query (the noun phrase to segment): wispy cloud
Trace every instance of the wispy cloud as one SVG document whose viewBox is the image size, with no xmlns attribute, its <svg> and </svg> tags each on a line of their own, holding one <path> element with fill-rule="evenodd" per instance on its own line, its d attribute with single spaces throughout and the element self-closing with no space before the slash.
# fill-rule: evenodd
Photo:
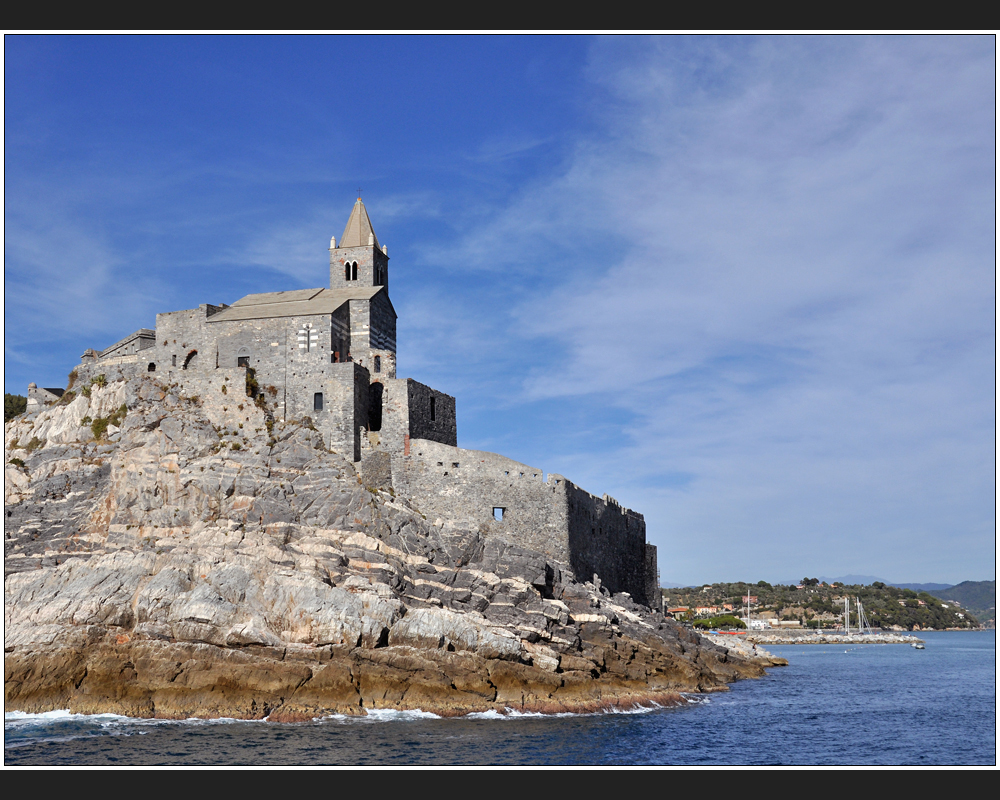
<svg viewBox="0 0 1000 800">
<path fill-rule="evenodd" d="M 581 141 L 560 175 L 536 185 L 463 243 L 464 255 L 526 276 L 544 270 L 562 275 L 518 304 L 510 337 L 549 344 L 523 383 L 524 399 L 588 404 L 593 421 L 615 408 L 623 420 L 620 443 L 593 455 L 563 453 L 596 485 L 606 484 L 608 463 L 630 478 L 618 487 L 649 510 L 654 538 L 694 565 L 687 543 L 719 543 L 718 572 L 730 575 L 759 546 L 797 554 L 777 570 L 795 570 L 801 542 L 812 541 L 844 570 L 864 568 L 866 553 L 889 559 L 910 536 L 904 571 L 929 578 L 946 569 L 959 581 L 961 565 L 927 560 L 946 535 L 983 528 L 990 518 L 993 333 L 993 48 L 989 39 L 931 38 L 705 41 L 605 41 L 593 53 L 592 71 L 608 94 L 595 107 L 605 123 L 600 135 Z M 670 474 L 691 476 L 650 507 L 648 488 Z M 546 242 L 570 241 L 570 257 L 561 257 Z M 977 542 L 983 556 L 993 551 L 988 530 Z"/>
</svg>

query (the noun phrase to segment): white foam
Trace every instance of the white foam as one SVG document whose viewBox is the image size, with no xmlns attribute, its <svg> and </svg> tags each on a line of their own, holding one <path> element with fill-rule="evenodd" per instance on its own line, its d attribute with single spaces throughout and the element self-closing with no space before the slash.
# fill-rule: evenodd
<svg viewBox="0 0 1000 800">
<path fill-rule="evenodd" d="M 420 710 L 373 709 L 367 709 L 366 712 L 367 717 L 380 721 L 384 721 L 414 719 L 442 719 L 439 715 L 433 713 Z"/>
<path fill-rule="evenodd" d="M 131 721 L 136 721 L 132 718 L 113 714 L 98 714 L 92 715 L 73 713 L 66 709 L 37 713 L 29 713 L 18 711 L 4 712 L 4 719 L 5 725 L 9 723 L 26 725 L 35 724 L 41 725 L 61 721 L 77 721 L 102 723 L 106 725 Z"/>
</svg>

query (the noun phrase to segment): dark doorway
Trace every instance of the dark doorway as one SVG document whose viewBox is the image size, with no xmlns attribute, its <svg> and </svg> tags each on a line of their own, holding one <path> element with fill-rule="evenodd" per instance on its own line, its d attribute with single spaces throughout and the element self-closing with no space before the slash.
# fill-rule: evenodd
<svg viewBox="0 0 1000 800">
<path fill-rule="evenodd" d="M 375 382 L 370 385 L 369 392 L 369 430 L 373 432 L 380 431 L 382 423 L 384 386 L 380 382 Z"/>
</svg>

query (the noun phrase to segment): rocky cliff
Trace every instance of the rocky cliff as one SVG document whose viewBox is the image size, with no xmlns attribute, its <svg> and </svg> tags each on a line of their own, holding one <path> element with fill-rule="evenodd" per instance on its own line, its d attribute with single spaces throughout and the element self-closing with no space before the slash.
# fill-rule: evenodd
<svg viewBox="0 0 1000 800">
<path fill-rule="evenodd" d="M 309 419 L 274 424 L 248 397 L 238 375 L 209 397 L 192 397 L 146 376 L 73 388 L 58 404 L 5 424 L 5 693 L 7 710 L 105 712 L 158 717 L 219 716 L 289 720 L 378 708 L 419 708 L 449 715 L 489 709 L 577 710 L 674 699 L 678 692 L 712 691 L 740 677 L 758 676 L 773 659 L 745 657 L 704 640 L 660 615 L 571 575 L 564 566 L 494 536 L 425 519 L 418 505 L 366 479 L 351 462 L 325 448 Z"/>
</svg>

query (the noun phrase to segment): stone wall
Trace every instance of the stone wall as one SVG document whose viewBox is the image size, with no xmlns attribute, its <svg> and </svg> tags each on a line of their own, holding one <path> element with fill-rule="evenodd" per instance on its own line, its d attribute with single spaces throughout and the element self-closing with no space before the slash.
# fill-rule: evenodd
<svg viewBox="0 0 1000 800">
<path fill-rule="evenodd" d="M 407 453 L 408 442 L 413 439 L 425 439 L 453 446 L 457 446 L 457 424 L 454 398 L 411 379 L 393 379 L 383 378 L 379 382 L 383 388 L 372 395 L 375 400 L 381 391 L 381 424 L 379 428 L 381 445 L 392 453 Z M 434 420 L 431 419 L 431 400 L 434 404 Z"/>
<path fill-rule="evenodd" d="M 61 398 L 64 390 L 60 388 L 44 388 L 38 387 L 33 383 L 29 383 L 27 391 L 26 404 L 26 411 L 30 412 L 39 410 L 48 404 L 56 402 Z"/>
<path fill-rule="evenodd" d="M 607 494 L 599 498 L 567 481 L 564 489 L 571 566 L 578 578 L 586 580 L 596 573 L 612 592 L 626 591 L 640 602 L 647 602 L 645 523 L 642 515 L 623 507 Z"/>
<path fill-rule="evenodd" d="M 472 529 L 542 553 L 571 568 L 578 580 L 591 580 L 595 573 L 612 593 L 627 592 L 640 603 L 656 602 L 655 547 L 650 568 L 643 515 L 622 507 L 611 497 L 595 497 L 564 478 L 492 453 L 464 449 L 414 437 L 409 443 L 409 454 L 392 451 L 392 480 L 395 493 L 405 495 L 428 519 L 445 526 Z"/>
<path fill-rule="evenodd" d="M 104 359 L 111 357 L 120 357 L 134 355 L 143 350 L 151 348 L 155 345 L 155 331 L 148 329 L 140 329 L 101 352 L 100 357 Z"/>
</svg>

